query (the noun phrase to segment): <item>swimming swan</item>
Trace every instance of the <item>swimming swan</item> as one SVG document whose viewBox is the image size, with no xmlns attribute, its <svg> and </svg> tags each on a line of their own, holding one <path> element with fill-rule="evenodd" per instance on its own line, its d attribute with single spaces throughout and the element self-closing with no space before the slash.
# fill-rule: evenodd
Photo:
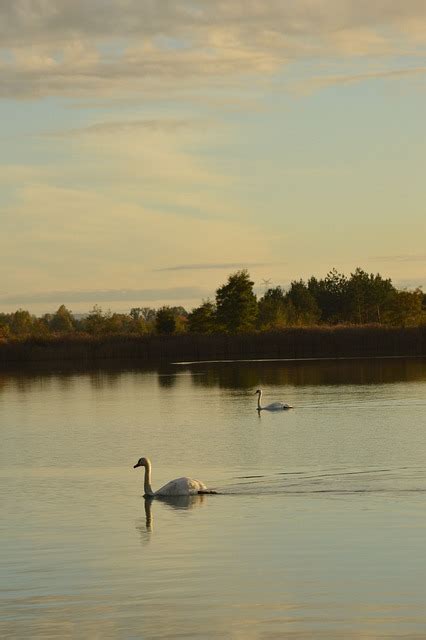
<svg viewBox="0 0 426 640">
<path fill-rule="evenodd" d="M 283 410 L 292 409 L 293 407 L 287 404 L 285 404 L 281 402 L 275 402 L 266 406 L 261 406 L 262 389 L 258 389 L 257 391 L 256 389 L 255 396 L 257 393 L 258 397 L 258 403 L 257 410 L 259 411 L 263 410 L 274 411 L 279 411 Z"/>
<path fill-rule="evenodd" d="M 218 492 L 210 490 L 201 482 L 187 477 L 182 477 L 169 482 L 158 490 L 159 491 L 154 492 L 151 486 L 151 463 L 149 459 L 142 457 L 138 461 L 133 468 L 141 467 L 145 467 L 144 488 L 145 493 L 143 497 L 167 496 L 184 496 L 202 494 L 214 494 Z"/>
</svg>

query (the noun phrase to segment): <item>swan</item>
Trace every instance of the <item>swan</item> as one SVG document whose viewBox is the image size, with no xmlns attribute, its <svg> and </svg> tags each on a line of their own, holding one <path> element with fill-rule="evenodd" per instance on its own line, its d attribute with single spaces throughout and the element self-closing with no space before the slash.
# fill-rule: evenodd
<svg viewBox="0 0 426 640">
<path fill-rule="evenodd" d="M 261 406 L 262 389 L 257 389 L 255 393 L 255 396 L 257 393 L 258 397 L 258 403 L 257 410 L 259 411 L 263 410 L 274 411 L 279 411 L 283 410 L 292 409 L 293 407 L 287 404 L 280 402 L 275 402 L 266 406 Z"/>
<path fill-rule="evenodd" d="M 145 467 L 144 488 L 145 493 L 143 497 L 168 496 L 185 496 L 201 494 L 215 494 L 218 492 L 210 490 L 200 481 L 186 477 L 178 478 L 169 482 L 158 490 L 154 492 L 151 486 L 151 463 L 149 459 L 142 456 L 132 468 Z"/>
</svg>

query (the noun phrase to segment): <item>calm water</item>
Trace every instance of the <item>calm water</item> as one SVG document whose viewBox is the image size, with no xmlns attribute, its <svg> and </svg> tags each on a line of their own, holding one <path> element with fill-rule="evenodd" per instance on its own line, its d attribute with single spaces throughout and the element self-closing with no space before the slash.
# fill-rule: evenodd
<svg viewBox="0 0 426 640">
<path fill-rule="evenodd" d="M 174 364 L 157 370 L 50 371 L 0 374 L 0 465 L 1 533 L 0 636 L 4 638 L 231 638 L 240 639 L 311 638 L 426 638 L 426 360 L 355 360 L 351 361 Z M 131 468 L 142 454 L 152 459 L 154 488 L 181 474 L 199 478 L 222 494 L 146 504 L 142 496 L 143 471 Z M 260 385 L 264 390 L 264 401 L 282 400 L 295 405 L 294 411 L 257 416 L 255 390 Z"/>
</svg>

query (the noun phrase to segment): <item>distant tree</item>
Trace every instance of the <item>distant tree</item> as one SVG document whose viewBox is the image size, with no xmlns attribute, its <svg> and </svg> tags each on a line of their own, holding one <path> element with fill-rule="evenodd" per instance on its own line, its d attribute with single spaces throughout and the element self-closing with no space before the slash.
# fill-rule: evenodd
<svg viewBox="0 0 426 640">
<path fill-rule="evenodd" d="M 156 314 L 156 310 L 150 307 L 142 307 L 141 312 L 143 318 L 147 323 L 154 322 L 155 322 Z"/>
<path fill-rule="evenodd" d="M 216 315 L 218 327 L 229 333 L 237 333 L 252 330 L 255 326 L 257 315 L 257 301 L 253 289 L 254 282 L 250 280 L 250 277 L 247 270 L 241 270 L 229 276 L 228 282 L 217 290 L 216 295 Z"/>
<path fill-rule="evenodd" d="M 74 331 L 75 327 L 75 322 L 71 312 L 64 306 L 66 305 L 61 305 L 58 309 L 55 314 L 52 315 L 48 321 L 48 327 L 51 331 L 56 332 L 70 332 Z"/>
<path fill-rule="evenodd" d="M 31 335 L 34 325 L 36 318 L 30 314 L 27 310 L 19 309 L 12 314 L 10 326 L 11 333 L 14 335 L 19 336 Z"/>
<path fill-rule="evenodd" d="M 142 316 L 142 310 L 140 307 L 131 308 L 131 309 L 129 313 L 130 317 L 134 320 L 139 320 Z"/>
<path fill-rule="evenodd" d="M 290 288 L 286 295 L 285 299 L 287 304 L 287 312 L 289 323 L 293 325 L 312 325 L 318 322 L 321 315 L 321 311 L 314 296 L 303 281 L 303 280 L 291 282 Z"/>
<path fill-rule="evenodd" d="M 188 313 L 184 307 L 182 306 L 174 306 L 170 307 L 176 318 L 177 317 L 188 317 Z"/>
<path fill-rule="evenodd" d="M 168 306 L 164 306 L 157 310 L 155 324 L 157 332 L 161 334 L 173 334 L 176 329 L 176 318 L 174 313 L 172 309 Z"/>
<path fill-rule="evenodd" d="M 108 314 L 104 315 L 101 307 L 95 304 L 92 309 L 86 317 L 82 320 L 80 325 L 82 330 L 92 335 L 99 335 L 104 333 L 105 324 L 105 320 L 108 316 Z"/>
<path fill-rule="evenodd" d="M 384 279 L 378 274 L 369 274 L 358 267 L 351 275 L 347 284 L 347 320 L 355 323 L 362 324 L 374 322 L 381 323 L 383 314 L 391 303 L 394 297 L 395 291 L 390 279 Z"/>
<path fill-rule="evenodd" d="M 3 322 L 2 321 L 2 316 L 6 315 L 4 314 L 0 314 L 0 336 L 0 341 L 3 341 L 10 337 L 10 332 L 11 334 L 9 323 Z"/>
<path fill-rule="evenodd" d="M 281 287 L 279 286 L 268 289 L 260 299 L 258 303 L 258 319 L 257 317 L 258 327 L 262 330 L 267 330 L 281 328 L 287 324 L 287 309 L 285 293 Z"/>
<path fill-rule="evenodd" d="M 130 310 L 130 316 L 135 320 L 142 319 L 146 322 L 154 322 L 156 315 L 156 310 L 150 307 L 135 307 Z"/>
<path fill-rule="evenodd" d="M 315 277 L 311 277 L 307 285 L 310 292 L 315 299 L 318 306 L 321 311 L 321 322 L 333 324 L 344 321 L 347 307 L 347 294 L 348 282 L 346 277 L 333 268 L 323 280 L 317 280 Z"/>
<path fill-rule="evenodd" d="M 422 307 L 423 293 L 419 288 L 412 291 L 405 290 L 395 291 L 392 301 L 387 310 L 385 320 L 391 325 L 404 327 L 413 326 L 417 326 L 422 323 L 424 317 Z"/>
<path fill-rule="evenodd" d="M 122 334 L 124 335 L 134 333 L 136 328 L 133 320 L 128 314 L 116 313 L 110 313 L 104 320 L 104 326 L 103 331 L 108 334 Z"/>
<path fill-rule="evenodd" d="M 42 318 L 38 318 L 34 317 L 33 323 L 31 329 L 31 336 L 38 337 L 47 337 L 52 334 L 49 328 Z"/>
<path fill-rule="evenodd" d="M 129 331 L 132 333 L 141 334 L 145 334 L 149 332 L 148 323 L 143 319 L 140 308 L 132 308 L 128 316 L 127 317 L 129 321 Z"/>
<path fill-rule="evenodd" d="M 170 308 L 175 318 L 176 323 L 175 330 L 178 333 L 183 333 L 187 331 L 188 325 L 188 313 L 183 306 L 174 306 Z"/>
<path fill-rule="evenodd" d="M 156 310 L 150 307 L 135 307 L 130 310 L 130 316 L 133 321 L 133 331 L 143 334 L 150 333 L 155 330 L 155 326 Z"/>
<path fill-rule="evenodd" d="M 0 313 L 0 336 L 4 338 L 8 337 L 11 332 L 11 328 L 12 314 Z"/>
<path fill-rule="evenodd" d="M 208 300 L 202 303 L 199 307 L 193 309 L 188 316 L 188 326 L 190 332 L 199 333 L 210 333 L 214 332 L 216 328 L 215 319 L 215 304 Z"/>
</svg>

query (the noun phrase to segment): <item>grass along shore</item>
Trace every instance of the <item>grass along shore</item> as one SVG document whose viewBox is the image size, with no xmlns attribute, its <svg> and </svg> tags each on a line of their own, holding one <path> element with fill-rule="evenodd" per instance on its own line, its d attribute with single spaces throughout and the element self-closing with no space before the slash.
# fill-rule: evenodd
<svg viewBox="0 0 426 640">
<path fill-rule="evenodd" d="M 193 334 L 135 336 L 131 335 L 115 335 L 98 337 L 76 334 L 38 338 L 12 339 L 0 342 L 0 366 L 7 367 L 9 363 L 20 363 L 72 361 L 81 363 L 115 359 L 132 360 L 143 362 L 181 360 L 190 361 L 224 359 L 277 358 L 301 359 L 306 358 L 385 357 L 399 356 L 426 357 L 426 326 L 403 328 L 372 326 L 336 326 L 331 327 L 293 328 L 271 332 L 248 333 L 236 335 L 218 334 L 207 335 Z"/>
</svg>

